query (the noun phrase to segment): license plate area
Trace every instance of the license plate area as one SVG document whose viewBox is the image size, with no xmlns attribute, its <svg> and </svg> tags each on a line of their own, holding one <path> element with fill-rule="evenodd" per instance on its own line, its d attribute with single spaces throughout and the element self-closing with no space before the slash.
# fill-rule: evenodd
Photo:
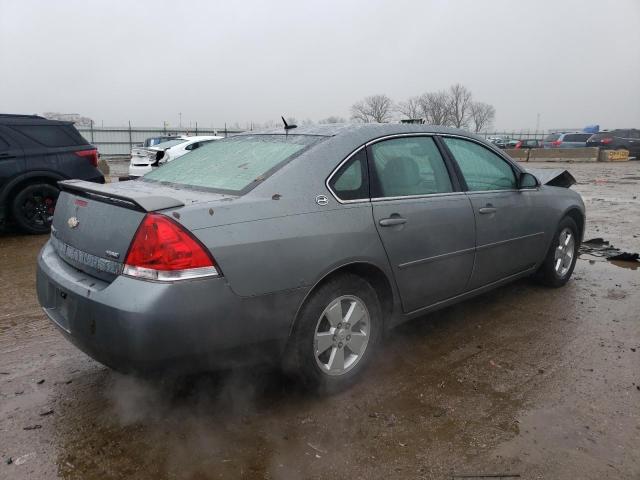
<svg viewBox="0 0 640 480">
<path fill-rule="evenodd" d="M 70 319 L 72 315 L 75 315 L 75 310 L 76 302 L 69 295 L 66 291 L 52 285 L 53 301 L 53 306 L 47 309 L 50 317 L 57 325 L 68 333 L 70 333 Z"/>
</svg>

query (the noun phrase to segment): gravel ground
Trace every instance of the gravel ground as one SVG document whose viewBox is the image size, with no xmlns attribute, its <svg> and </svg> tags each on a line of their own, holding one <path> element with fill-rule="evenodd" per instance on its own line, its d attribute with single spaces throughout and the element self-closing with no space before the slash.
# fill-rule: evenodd
<svg viewBox="0 0 640 480">
<path fill-rule="evenodd" d="M 85 356 L 62 338 L 40 310 L 34 292 L 35 257 L 47 237 L 5 233 L 0 236 L 3 292 L 0 308 L 0 479 L 100 479 L 319 478 L 452 479 L 457 475 L 510 474 L 529 479 L 640 479 L 640 305 L 638 264 L 612 263 L 588 255 L 579 258 L 572 281 L 560 290 L 546 290 L 525 279 L 481 297 L 410 322 L 391 332 L 382 351 L 361 382 L 348 391 L 325 399 L 303 393 L 272 370 L 260 369 L 234 371 L 186 380 L 149 381 L 118 375 Z M 588 209 L 587 238 L 599 236 L 628 251 L 640 251 L 640 161 L 616 164 L 530 164 L 537 168 L 568 168 L 580 182 L 574 188 L 582 194 Z"/>
</svg>

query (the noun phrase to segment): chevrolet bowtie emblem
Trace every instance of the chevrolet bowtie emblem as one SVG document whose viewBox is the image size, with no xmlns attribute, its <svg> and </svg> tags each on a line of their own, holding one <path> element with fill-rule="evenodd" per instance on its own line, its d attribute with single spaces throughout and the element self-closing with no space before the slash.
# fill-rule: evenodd
<svg viewBox="0 0 640 480">
<path fill-rule="evenodd" d="M 68 226 L 72 229 L 74 229 L 79 225 L 79 221 L 77 217 L 70 217 L 67 221 Z"/>
</svg>

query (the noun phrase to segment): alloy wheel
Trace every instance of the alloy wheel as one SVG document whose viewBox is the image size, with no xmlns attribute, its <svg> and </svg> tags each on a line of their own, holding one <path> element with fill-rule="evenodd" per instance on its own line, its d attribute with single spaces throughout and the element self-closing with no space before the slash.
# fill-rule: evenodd
<svg viewBox="0 0 640 480">
<path fill-rule="evenodd" d="M 314 341 L 314 350 L 316 363 L 324 373 L 332 376 L 343 375 L 355 367 L 361 360 L 367 348 L 370 334 L 370 316 L 365 304 L 360 298 L 348 294 L 335 299 L 325 308 L 317 322 Z"/>
<path fill-rule="evenodd" d="M 557 246 L 554 255 L 554 269 L 559 278 L 564 278 L 570 270 L 575 254 L 575 240 L 573 232 L 570 228 L 564 228 L 560 233 Z"/>
</svg>

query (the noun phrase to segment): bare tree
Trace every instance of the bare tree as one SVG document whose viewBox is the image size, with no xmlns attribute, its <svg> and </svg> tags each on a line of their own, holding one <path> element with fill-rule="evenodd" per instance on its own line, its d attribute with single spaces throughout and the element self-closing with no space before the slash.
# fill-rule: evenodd
<svg viewBox="0 0 640 480">
<path fill-rule="evenodd" d="M 346 119 L 342 117 L 338 116 L 331 116 L 326 118 L 319 121 L 318 123 L 323 124 L 325 124 L 346 123 Z"/>
<path fill-rule="evenodd" d="M 392 100 L 384 94 L 380 94 L 370 96 L 354 104 L 351 108 L 352 118 L 357 121 L 365 123 L 377 122 L 382 123 L 388 122 L 391 118 L 391 114 L 393 106 Z"/>
<path fill-rule="evenodd" d="M 491 105 L 481 102 L 472 102 L 470 109 L 470 116 L 475 133 L 477 133 L 490 127 L 495 117 L 495 108 Z"/>
<path fill-rule="evenodd" d="M 408 119 L 417 119 L 422 117 L 422 110 L 419 96 L 410 97 L 410 98 L 403 102 L 401 102 L 396 105 L 396 111 Z"/>
<path fill-rule="evenodd" d="M 455 84 L 449 88 L 449 113 L 451 125 L 457 128 L 463 128 L 468 126 L 469 119 L 472 101 L 472 94 L 467 88 L 460 84 Z"/>
<path fill-rule="evenodd" d="M 426 119 L 426 123 L 432 125 L 440 125 L 447 126 L 451 124 L 449 113 L 450 102 L 447 92 L 443 91 L 427 93 L 420 96 L 419 100 L 422 116 Z"/>
</svg>

